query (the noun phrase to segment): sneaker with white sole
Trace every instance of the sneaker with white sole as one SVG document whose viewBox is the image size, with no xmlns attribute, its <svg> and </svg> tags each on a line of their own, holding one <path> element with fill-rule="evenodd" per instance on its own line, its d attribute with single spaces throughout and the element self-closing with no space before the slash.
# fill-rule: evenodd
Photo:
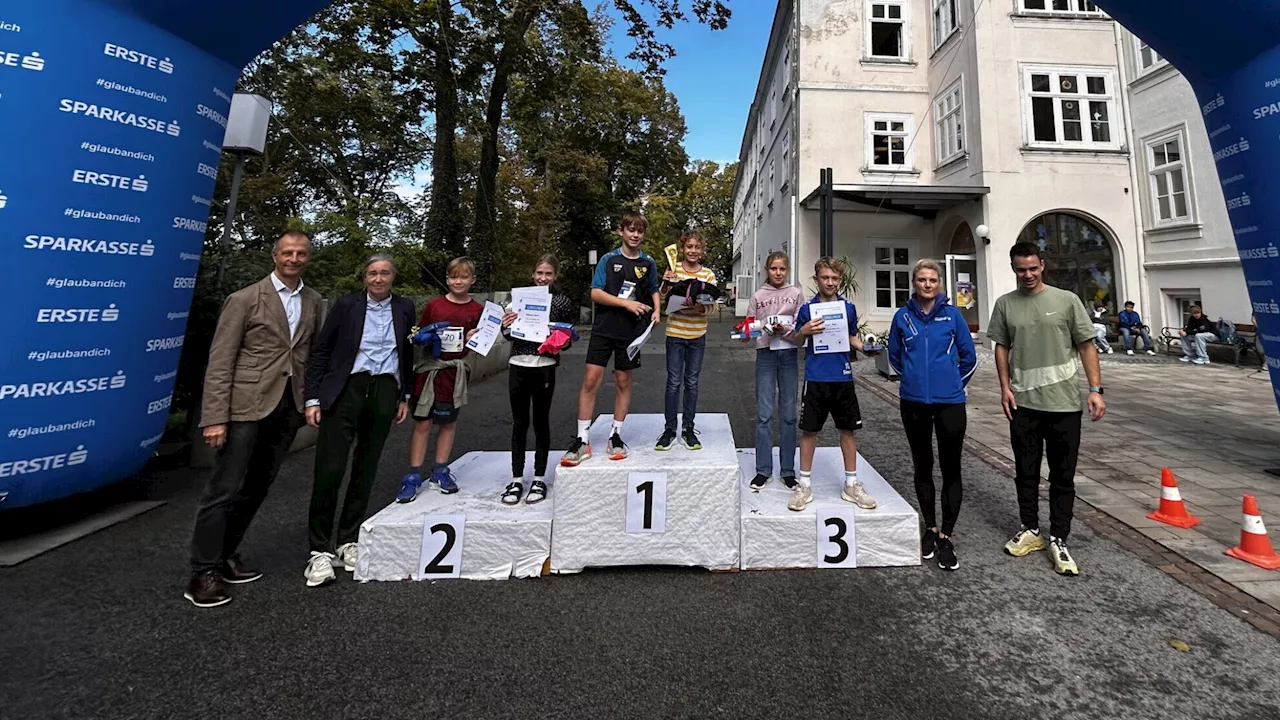
<svg viewBox="0 0 1280 720">
<path fill-rule="evenodd" d="M 1029 529 L 1024 526 L 1004 545 L 1005 552 L 1016 557 L 1022 557 L 1032 552 L 1045 549 L 1046 543 L 1038 529 Z"/>
<path fill-rule="evenodd" d="M 337 558 L 347 572 L 355 572 L 358 555 L 358 544 L 353 542 L 342 545 L 337 548 Z"/>
<path fill-rule="evenodd" d="M 581 439 L 581 438 L 575 435 L 569 446 L 568 450 L 562 458 L 560 464 L 566 467 L 574 467 L 591 458 L 592 456 L 590 443 Z"/>
<path fill-rule="evenodd" d="M 1157 354 L 1154 350 L 1150 349 L 1146 350 L 1146 354 L 1150 356 L 1154 356 Z"/>
<path fill-rule="evenodd" d="M 687 449 L 693 451 L 702 449 L 702 445 L 698 437 L 698 432 L 692 427 L 686 427 L 681 434 L 681 440 Z"/>
<path fill-rule="evenodd" d="M 841 494 L 841 499 L 854 504 L 863 509 L 873 509 L 877 507 L 877 503 L 865 490 L 863 486 L 860 482 L 853 482 L 855 483 L 845 484 Z"/>
<path fill-rule="evenodd" d="M 932 559 L 935 555 L 939 536 L 938 532 L 932 529 L 925 529 L 921 538 L 921 558 L 925 560 Z"/>
<path fill-rule="evenodd" d="M 1129 350 L 1126 350 L 1126 354 L 1129 356 L 1134 356 L 1135 352 L 1131 349 L 1127 349 Z"/>
<path fill-rule="evenodd" d="M 957 570 L 959 566 L 958 560 L 956 557 L 952 540 L 949 537 L 945 538 L 939 538 L 937 542 L 937 555 L 939 568 L 944 570 L 951 571 Z"/>
<path fill-rule="evenodd" d="M 757 473 L 749 482 L 749 488 L 754 492 L 758 492 L 765 487 L 771 478 L 771 476 L 761 473 Z"/>
<path fill-rule="evenodd" d="M 1068 576 L 1079 576 L 1079 568 L 1068 550 L 1065 538 L 1052 538 L 1049 545 L 1050 553 L 1053 560 L 1055 572 L 1061 575 Z"/>
<path fill-rule="evenodd" d="M 800 483 L 794 489 L 791 497 L 788 502 L 788 509 L 794 511 L 802 511 L 813 500 L 810 486 Z"/>
<path fill-rule="evenodd" d="M 316 587 L 334 581 L 336 577 L 333 566 L 334 557 L 331 553 L 312 551 L 304 573 L 307 587 Z"/>
<path fill-rule="evenodd" d="M 655 451 L 667 451 L 675 444 L 677 436 L 675 431 L 671 429 L 665 429 L 655 444 Z"/>
<path fill-rule="evenodd" d="M 1192 361 L 1192 359 L 1184 355 L 1179 358 L 1180 362 L 1187 363 L 1193 362 Z"/>
<path fill-rule="evenodd" d="M 1205 358 L 1199 358 L 1192 360 L 1193 364 L 1200 365 L 1207 365 L 1211 364 L 1209 359 Z"/>
</svg>

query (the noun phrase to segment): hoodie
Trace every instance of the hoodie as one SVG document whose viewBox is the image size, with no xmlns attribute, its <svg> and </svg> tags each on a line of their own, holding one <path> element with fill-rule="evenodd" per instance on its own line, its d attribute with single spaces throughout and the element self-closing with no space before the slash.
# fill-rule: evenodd
<svg viewBox="0 0 1280 720">
<path fill-rule="evenodd" d="M 759 288 L 753 295 L 749 304 L 747 315 L 762 321 L 770 315 L 788 315 L 795 319 L 804 300 L 800 289 L 790 284 L 777 288 L 767 283 Z M 760 337 L 755 340 L 755 349 L 768 349 L 771 337 L 762 333 Z"/>
<path fill-rule="evenodd" d="M 900 397 L 905 400 L 927 404 L 957 404 L 966 402 L 965 388 L 977 367 L 976 350 L 966 322 L 958 309 L 950 305 L 946 294 L 939 294 L 928 314 L 924 313 L 913 294 L 906 307 L 897 310 L 888 336 L 888 356 L 890 363 L 900 379 Z"/>
</svg>

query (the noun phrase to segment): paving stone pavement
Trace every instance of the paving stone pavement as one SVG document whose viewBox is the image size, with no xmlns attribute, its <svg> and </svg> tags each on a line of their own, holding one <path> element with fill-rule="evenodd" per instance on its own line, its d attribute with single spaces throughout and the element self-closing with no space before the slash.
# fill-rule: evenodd
<svg viewBox="0 0 1280 720">
<path fill-rule="evenodd" d="M 1265 521 L 1280 529 L 1280 479 L 1265 472 L 1267 468 L 1280 468 L 1280 418 L 1266 371 L 1256 366 L 1237 368 L 1227 362 L 1198 367 L 1167 357 L 1110 355 L 1101 358 L 1108 413 L 1100 423 L 1085 422 L 1076 479 L 1077 498 L 1156 544 L 1166 552 L 1153 551 L 1149 559 L 1173 574 L 1200 571 L 1209 573 L 1228 586 L 1280 611 L 1280 571 L 1268 571 L 1224 555 L 1225 550 L 1239 542 L 1243 494 L 1256 497 Z M 990 464 L 1013 469 L 1008 424 L 999 403 L 999 385 L 990 349 L 979 346 L 979 365 L 968 391 L 968 440 Z M 1161 468 L 1171 468 L 1189 512 L 1203 521 L 1193 529 L 1180 529 L 1146 518 L 1159 504 Z M 875 373 L 872 362 L 856 363 L 865 386 L 884 396 L 897 396 L 896 384 Z M 1041 474 L 1047 479 L 1047 463 Z"/>
</svg>

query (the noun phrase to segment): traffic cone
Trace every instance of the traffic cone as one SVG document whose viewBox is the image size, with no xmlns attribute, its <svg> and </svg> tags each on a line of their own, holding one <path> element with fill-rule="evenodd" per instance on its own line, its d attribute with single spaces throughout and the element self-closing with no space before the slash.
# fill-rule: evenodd
<svg viewBox="0 0 1280 720">
<path fill-rule="evenodd" d="M 1239 545 L 1226 551 L 1227 555 L 1240 559 L 1268 570 L 1280 569 L 1280 557 L 1274 550 L 1266 532 L 1255 498 L 1246 494 L 1243 498 L 1243 512 L 1241 538 Z"/>
<path fill-rule="evenodd" d="M 1162 469 L 1161 492 L 1161 498 L 1158 510 L 1148 515 L 1148 518 L 1185 529 L 1193 528 L 1202 521 L 1187 512 L 1172 472 L 1168 467 Z"/>
</svg>

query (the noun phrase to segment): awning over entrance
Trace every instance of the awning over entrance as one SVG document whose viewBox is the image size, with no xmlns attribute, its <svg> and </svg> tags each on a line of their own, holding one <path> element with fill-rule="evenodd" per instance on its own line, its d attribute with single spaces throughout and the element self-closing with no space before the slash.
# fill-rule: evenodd
<svg viewBox="0 0 1280 720">
<path fill-rule="evenodd" d="M 837 184 L 832 186 L 832 192 L 836 203 L 833 209 L 839 211 L 873 211 L 877 208 L 883 211 L 906 213 L 932 220 L 939 211 L 967 201 L 976 201 L 991 191 L 987 186 L 913 185 L 845 185 Z M 815 188 L 800 204 L 806 209 L 820 209 L 820 188 Z"/>
</svg>

